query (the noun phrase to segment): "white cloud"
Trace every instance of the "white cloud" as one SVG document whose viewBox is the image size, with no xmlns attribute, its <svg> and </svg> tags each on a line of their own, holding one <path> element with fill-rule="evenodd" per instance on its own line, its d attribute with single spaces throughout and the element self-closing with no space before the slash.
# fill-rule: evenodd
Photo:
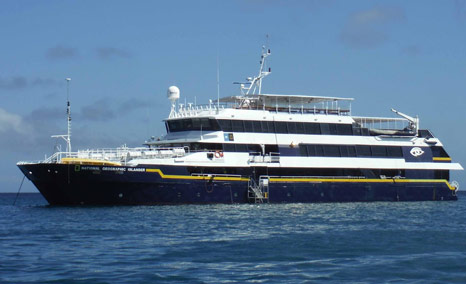
<svg viewBox="0 0 466 284">
<path fill-rule="evenodd" d="M 5 132 L 12 130 L 17 133 L 20 134 L 26 134 L 31 131 L 31 126 L 24 122 L 23 118 L 19 115 L 7 112 L 7 111 L 1 108 L 0 109 L 0 133 Z"/>
<path fill-rule="evenodd" d="M 379 7 L 368 10 L 360 11 L 350 16 L 341 34 L 341 40 L 348 46 L 360 48 L 370 48 L 378 46 L 385 42 L 388 38 L 387 25 L 404 19 L 405 18 L 403 10 L 393 7 Z"/>
</svg>

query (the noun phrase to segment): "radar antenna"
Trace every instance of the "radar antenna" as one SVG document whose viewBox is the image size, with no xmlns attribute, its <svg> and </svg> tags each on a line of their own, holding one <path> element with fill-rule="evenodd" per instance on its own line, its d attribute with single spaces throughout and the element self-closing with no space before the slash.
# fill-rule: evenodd
<svg viewBox="0 0 466 284">
<path fill-rule="evenodd" d="M 271 55 L 271 51 L 265 44 L 262 48 L 262 51 L 260 63 L 260 67 L 259 72 L 257 76 L 251 77 L 246 78 L 246 82 L 241 83 L 239 82 L 234 82 L 234 84 L 240 84 L 241 95 L 260 95 L 262 88 L 262 80 L 271 73 L 271 68 L 267 69 L 266 64 L 266 58 Z M 268 34 L 266 37 L 268 43 Z"/>
<path fill-rule="evenodd" d="M 171 111 L 169 116 L 170 118 L 176 116 L 176 101 L 179 100 L 180 96 L 180 91 L 178 87 L 174 86 L 170 86 L 167 91 L 167 98 L 170 100 L 171 104 Z"/>
</svg>

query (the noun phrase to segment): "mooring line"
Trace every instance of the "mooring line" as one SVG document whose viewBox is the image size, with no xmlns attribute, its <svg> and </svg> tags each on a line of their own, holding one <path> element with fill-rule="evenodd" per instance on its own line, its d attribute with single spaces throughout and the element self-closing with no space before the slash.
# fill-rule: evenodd
<svg viewBox="0 0 466 284">
<path fill-rule="evenodd" d="M 14 201 L 13 206 L 14 206 L 16 202 L 18 197 L 24 181 L 26 176 L 24 175 L 23 174 L 23 178 L 22 180 L 19 188 Z"/>
</svg>

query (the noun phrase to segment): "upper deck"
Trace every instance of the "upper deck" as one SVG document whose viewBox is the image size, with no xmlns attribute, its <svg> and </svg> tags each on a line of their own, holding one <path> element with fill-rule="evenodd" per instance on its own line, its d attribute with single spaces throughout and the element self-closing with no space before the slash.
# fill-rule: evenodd
<svg viewBox="0 0 466 284">
<path fill-rule="evenodd" d="M 332 115 L 351 115 L 351 102 L 355 99 L 351 98 L 325 97 L 297 95 L 260 94 L 262 95 L 255 95 L 235 96 L 225 97 L 205 105 L 196 105 L 189 102 L 187 105 L 179 104 L 178 107 L 173 107 L 168 119 L 204 116 L 219 114 L 223 110 L 227 109 L 234 110 L 255 110 L 279 113 L 317 114 Z"/>
</svg>

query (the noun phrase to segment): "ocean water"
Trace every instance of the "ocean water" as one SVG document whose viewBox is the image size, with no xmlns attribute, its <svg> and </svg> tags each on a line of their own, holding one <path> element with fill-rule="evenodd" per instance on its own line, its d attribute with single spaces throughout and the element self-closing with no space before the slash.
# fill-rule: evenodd
<svg viewBox="0 0 466 284">
<path fill-rule="evenodd" d="M 0 194 L 0 283 L 322 283 L 466 283 L 466 194 L 460 194 L 458 202 L 433 202 L 298 204 L 146 206 L 102 207 L 52 207 L 38 194 L 21 194 L 13 207 L 15 194 Z"/>
</svg>

